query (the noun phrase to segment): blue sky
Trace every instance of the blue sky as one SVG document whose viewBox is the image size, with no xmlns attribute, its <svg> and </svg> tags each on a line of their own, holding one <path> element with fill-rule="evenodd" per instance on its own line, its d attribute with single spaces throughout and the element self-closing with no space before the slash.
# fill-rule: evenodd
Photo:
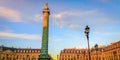
<svg viewBox="0 0 120 60">
<path fill-rule="evenodd" d="M 4 45 L 9 47 L 13 46 L 19 48 L 41 48 L 42 24 L 43 19 L 43 15 L 42 11 L 46 2 L 48 2 L 49 7 L 50 9 L 49 28 L 49 53 L 53 55 L 55 55 L 59 54 L 60 50 L 64 49 L 65 48 L 87 48 L 87 41 L 84 33 L 84 29 L 86 25 L 89 25 L 90 29 L 90 47 L 93 47 L 96 43 L 99 45 L 107 45 L 111 43 L 112 42 L 119 41 L 120 37 L 120 16 L 120 1 L 118 0 L 0 0 L 0 45 Z"/>
</svg>

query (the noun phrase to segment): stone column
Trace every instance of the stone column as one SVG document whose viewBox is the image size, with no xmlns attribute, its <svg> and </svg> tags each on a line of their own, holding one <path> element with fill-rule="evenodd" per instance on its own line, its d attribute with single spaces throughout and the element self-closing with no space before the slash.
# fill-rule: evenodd
<svg viewBox="0 0 120 60">
<path fill-rule="evenodd" d="M 48 7 L 48 3 L 47 2 L 43 10 L 43 18 L 44 16 L 43 21 L 43 27 L 42 40 L 42 49 L 40 50 L 42 50 L 41 54 L 38 59 L 39 60 L 50 60 L 50 58 L 48 54 L 48 35 L 49 31 L 48 33 L 49 29 L 49 16 L 50 12 Z"/>
</svg>

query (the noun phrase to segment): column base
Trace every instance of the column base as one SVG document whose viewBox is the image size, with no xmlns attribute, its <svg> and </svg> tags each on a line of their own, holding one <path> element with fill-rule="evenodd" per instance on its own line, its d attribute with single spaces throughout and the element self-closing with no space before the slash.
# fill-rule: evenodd
<svg viewBox="0 0 120 60">
<path fill-rule="evenodd" d="M 39 60 L 50 60 L 50 59 L 49 55 L 43 55 L 41 54 L 38 59 Z"/>
<path fill-rule="evenodd" d="M 50 60 L 50 58 L 38 58 L 38 60 Z"/>
</svg>

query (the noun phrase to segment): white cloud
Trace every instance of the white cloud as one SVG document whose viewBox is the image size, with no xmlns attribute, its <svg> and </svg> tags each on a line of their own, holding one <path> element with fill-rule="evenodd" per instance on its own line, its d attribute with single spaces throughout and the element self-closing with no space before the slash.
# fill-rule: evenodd
<svg viewBox="0 0 120 60">
<path fill-rule="evenodd" d="M 63 40 L 64 39 L 57 38 L 53 37 L 55 38 L 51 37 L 50 36 L 50 41 L 53 42 L 59 42 Z"/>
<path fill-rule="evenodd" d="M 2 17 L 6 18 L 10 21 L 15 22 L 21 22 L 22 21 L 21 18 L 21 14 L 19 12 L 12 9 L 8 9 L 10 8 L 0 6 L 0 17 Z"/>
<path fill-rule="evenodd" d="M 1 27 L 0 31 L 8 32 L 12 32 L 14 31 L 10 29 L 10 27 L 4 25 L 0 25 L 0 29 Z"/>
<path fill-rule="evenodd" d="M 79 24 L 71 24 L 70 23 L 69 28 L 76 30 L 80 30 L 80 28 L 81 28 Z"/>
<path fill-rule="evenodd" d="M 107 35 L 120 35 L 120 32 L 115 32 L 111 31 L 113 32 L 103 31 L 95 31 L 94 33 L 98 34 Z"/>
<path fill-rule="evenodd" d="M 39 14 L 37 14 L 34 16 L 34 20 L 37 22 L 42 21 L 43 20 L 43 16 Z"/>
<path fill-rule="evenodd" d="M 14 33 L 4 32 L 0 32 L 0 36 L 1 38 L 8 39 L 8 38 L 11 39 L 9 38 L 13 39 L 16 38 L 21 39 L 34 40 L 41 40 L 41 36 L 40 35 L 30 34 L 20 34 Z"/>
<path fill-rule="evenodd" d="M 61 28 L 65 27 L 76 30 L 80 30 L 82 26 L 86 25 L 97 26 L 105 25 L 118 23 L 118 22 L 114 17 L 110 17 L 109 15 L 104 12 L 97 9 L 93 9 L 95 10 L 88 10 L 82 11 L 84 10 L 80 11 L 65 11 L 58 13 L 53 14 L 51 18 L 52 18 L 53 25 L 54 23 L 55 25 L 60 27 Z"/>
<path fill-rule="evenodd" d="M 99 10 L 90 10 L 88 11 L 66 11 L 58 13 L 52 15 L 53 18 L 57 19 L 61 19 L 65 17 L 72 16 L 83 16 L 93 14 L 94 14 Z"/>
<path fill-rule="evenodd" d="M 80 10 L 82 11 L 66 11 L 58 13 L 53 14 L 52 17 L 53 23 L 58 26 L 62 28 L 66 26 L 71 29 L 79 30 L 80 28 L 80 20 L 83 20 L 84 21 L 86 17 L 91 16 L 92 16 L 98 13 L 98 10 L 96 9 L 94 10 L 90 10 L 86 11 Z M 77 18 L 77 20 L 73 19 L 76 18 Z M 71 19 L 69 18 L 74 17 Z"/>
<path fill-rule="evenodd" d="M 32 40 L 42 40 L 42 37 L 40 35 L 36 34 L 21 34 L 8 32 L 2 32 L 4 31 L 0 32 L 0 38 L 5 39 L 19 39 Z M 49 38 L 51 42 L 58 42 L 62 41 L 62 39 L 54 37 L 51 37 Z"/>
</svg>

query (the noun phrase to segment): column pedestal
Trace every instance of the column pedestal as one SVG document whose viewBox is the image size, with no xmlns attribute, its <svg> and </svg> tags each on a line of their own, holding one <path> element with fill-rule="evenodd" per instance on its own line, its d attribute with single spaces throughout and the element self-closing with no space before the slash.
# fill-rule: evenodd
<svg viewBox="0 0 120 60">
<path fill-rule="evenodd" d="M 40 55 L 38 59 L 39 60 L 50 60 L 50 57 L 47 55 Z"/>
</svg>

